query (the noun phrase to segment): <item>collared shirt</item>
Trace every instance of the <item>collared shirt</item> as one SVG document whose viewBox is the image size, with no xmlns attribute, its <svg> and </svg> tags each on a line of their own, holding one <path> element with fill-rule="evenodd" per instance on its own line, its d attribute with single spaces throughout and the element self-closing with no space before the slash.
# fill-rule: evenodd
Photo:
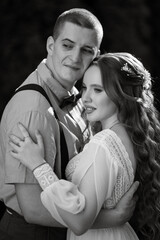
<svg viewBox="0 0 160 240">
<path fill-rule="evenodd" d="M 70 106 L 65 107 L 62 111 L 59 106 L 63 99 L 69 96 L 69 92 L 61 86 L 59 82 L 54 79 L 50 71 L 47 67 L 44 59 L 35 71 L 29 75 L 29 77 L 24 81 L 22 85 L 33 83 L 41 85 L 43 87 L 51 101 L 53 108 L 52 108 L 42 94 L 32 90 L 20 91 L 14 95 L 5 108 L 1 121 L 0 130 L 0 199 L 3 199 L 6 205 L 18 212 L 21 213 L 16 196 L 14 184 L 17 183 L 24 183 L 28 184 L 33 183 L 37 183 L 31 171 L 25 167 L 17 160 L 12 157 L 9 152 L 10 151 L 9 140 L 9 135 L 12 133 L 18 136 L 22 137 L 17 125 L 20 121 L 29 131 L 31 136 L 35 141 L 35 130 L 38 129 L 43 137 L 45 148 L 45 159 L 55 170 L 58 176 L 61 176 L 60 170 L 61 168 L 60 143 L 59 124 L 55 118 L 53 109 L 54 109 L 60 121 L 60 123 L 63 128 L 67 144 L 70 159 L 79 152 L 85 140 L 86 134 L 82 134 L 86 127 L 85 123 L 81 117 L 82 105 L 80 100 L 75 107 Z M 77 94 L 77 90 L 74 86 L 71 93 Z"/>
</svg>

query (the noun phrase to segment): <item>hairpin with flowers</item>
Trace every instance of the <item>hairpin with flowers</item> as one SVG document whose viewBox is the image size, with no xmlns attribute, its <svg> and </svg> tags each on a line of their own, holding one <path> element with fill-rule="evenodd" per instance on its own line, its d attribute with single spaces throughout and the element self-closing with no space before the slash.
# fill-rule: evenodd
<svg viewBox="0 0 160 240">
<path fill-rule="evenodd" d="M 125 72 L 126 74 L 126 76 L 133 78 L 137 78 L 137 80 L 141 80 L 137 82 L 137 84 L 135 82 L 135 85 L 142 85 L 144 87 L 142 88 L 146 90 L 150 89 L 151 85 L 151 76 L 149 72 L 143 67 L 140 72 L 140 69 L 138 67 L 132 68 L 128 66 L 128 63 L 125 63 L 124 66 L 121 67 L 121 71 Z"/>
</svg>

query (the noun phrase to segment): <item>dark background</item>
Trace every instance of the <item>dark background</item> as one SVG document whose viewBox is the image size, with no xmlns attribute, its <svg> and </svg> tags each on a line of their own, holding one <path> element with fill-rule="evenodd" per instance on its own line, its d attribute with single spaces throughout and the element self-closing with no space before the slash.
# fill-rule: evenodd
<svg viewBox="0 0 160 240">
<path fill-rule="evenodd" d="M 0 117 L 5 105 L 9 99 L 15 88 L 19 86 L 25 79 L 36 67 L 42 59 L 46 57 L 46 41 L 48 36 L 52 34 L 52 30 L 56 19 L 62 12 L 71 8 L 78 7 L 86 8 L 94 13 L 100 20 L 104 28 L 104 37 L 101 48 L 101 52 L 110 51 L 126 51 L 130 52 L 140 59 L 151 73 L 154 80 L 153 88 L 156 100 L 156 108 L 160 109 L 158 102 L 160 85 L 159 83 L 160 71 L 159 61 L 160 55 L 160 29 L 159 25 L 160 21 L 160 0 L 83 0 L 26 0 L 0 0 L 0 27 L 1 31 L 0 38 L 1 43 L 0 45 L 1 49 L 0 53 L 1 57 L 0 82 Z"/>
<path fill-rule="evenodd" d="M 160 21 L 160 0 L 83 0 L 10 0 L 1 0 L 0 3 L 0 57 L 1 61 L 0 66 L 0 117 L 6 104 L 13 92 L 37 66 L 42 59 L 46 57 L 46 41 L 48 36 L 52 34 L 52 30 L 56 19 L 63 11 L 76 7 L 85 8 L 93 12 L 100 20 L 104 28 L 104 37 L 101 48 L 101 52 L 110 51 L 126 51 L 130 52 L 140 59 L 151 73 L 153 77 L 153 89 L 155 97 L 155 103 L 158 110 L 160 110 L 159 98 L 160 82 L 159 84 L 160 70 L 159 62 L 160 56 L 160 29 L 159 25 Z M 4 209 L 0 206 L 0 212 Z"/>
</svg>

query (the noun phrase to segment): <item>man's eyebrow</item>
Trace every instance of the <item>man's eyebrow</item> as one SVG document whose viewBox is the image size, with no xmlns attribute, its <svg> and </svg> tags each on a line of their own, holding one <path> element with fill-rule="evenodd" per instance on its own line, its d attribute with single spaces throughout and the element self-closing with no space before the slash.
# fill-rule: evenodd
<svg viewBox="0 0 160 240">
<path fill-rule="evenodd" d="M 92 49 L 93 50 L 96 48 L 93 46 L 88 45 L 84 45 L 83 47 Z"/>
<path fill-rule="evenodd" d="M 94 50 L 96 47 L 95 46 L 85 45 L 81 47 L 86 47 Z M 69 41 L 71 43 L 75 44 L 75 42 L 70 39 L 66 38 L 61 40 L 64 41 Z"/>
<path fill-rule="evenodd" d="M 68 41 L 72 43 L 76 43 L 70 39 L 66 38 L 64 39 L 61 40 L 64 41 Z"/>
</svg>

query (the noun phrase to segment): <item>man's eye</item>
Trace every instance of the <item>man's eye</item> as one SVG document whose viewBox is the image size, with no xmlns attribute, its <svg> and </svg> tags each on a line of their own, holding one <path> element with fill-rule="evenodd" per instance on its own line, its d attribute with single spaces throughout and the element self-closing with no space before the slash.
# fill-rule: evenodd
<svg viewBox="0 0 160 240">
<path fill-rule="evenodd" d="M 84 48 L 82 50 L 84 53 L 93 55 L 94 53 L 92 49 Z"/>
<path fill-rule="evenodd" d="M 67 44 L 63 44 L 63 47 L 67 49 L 71 49 L 72 47 L 72 45 Z"/>
</svg>

